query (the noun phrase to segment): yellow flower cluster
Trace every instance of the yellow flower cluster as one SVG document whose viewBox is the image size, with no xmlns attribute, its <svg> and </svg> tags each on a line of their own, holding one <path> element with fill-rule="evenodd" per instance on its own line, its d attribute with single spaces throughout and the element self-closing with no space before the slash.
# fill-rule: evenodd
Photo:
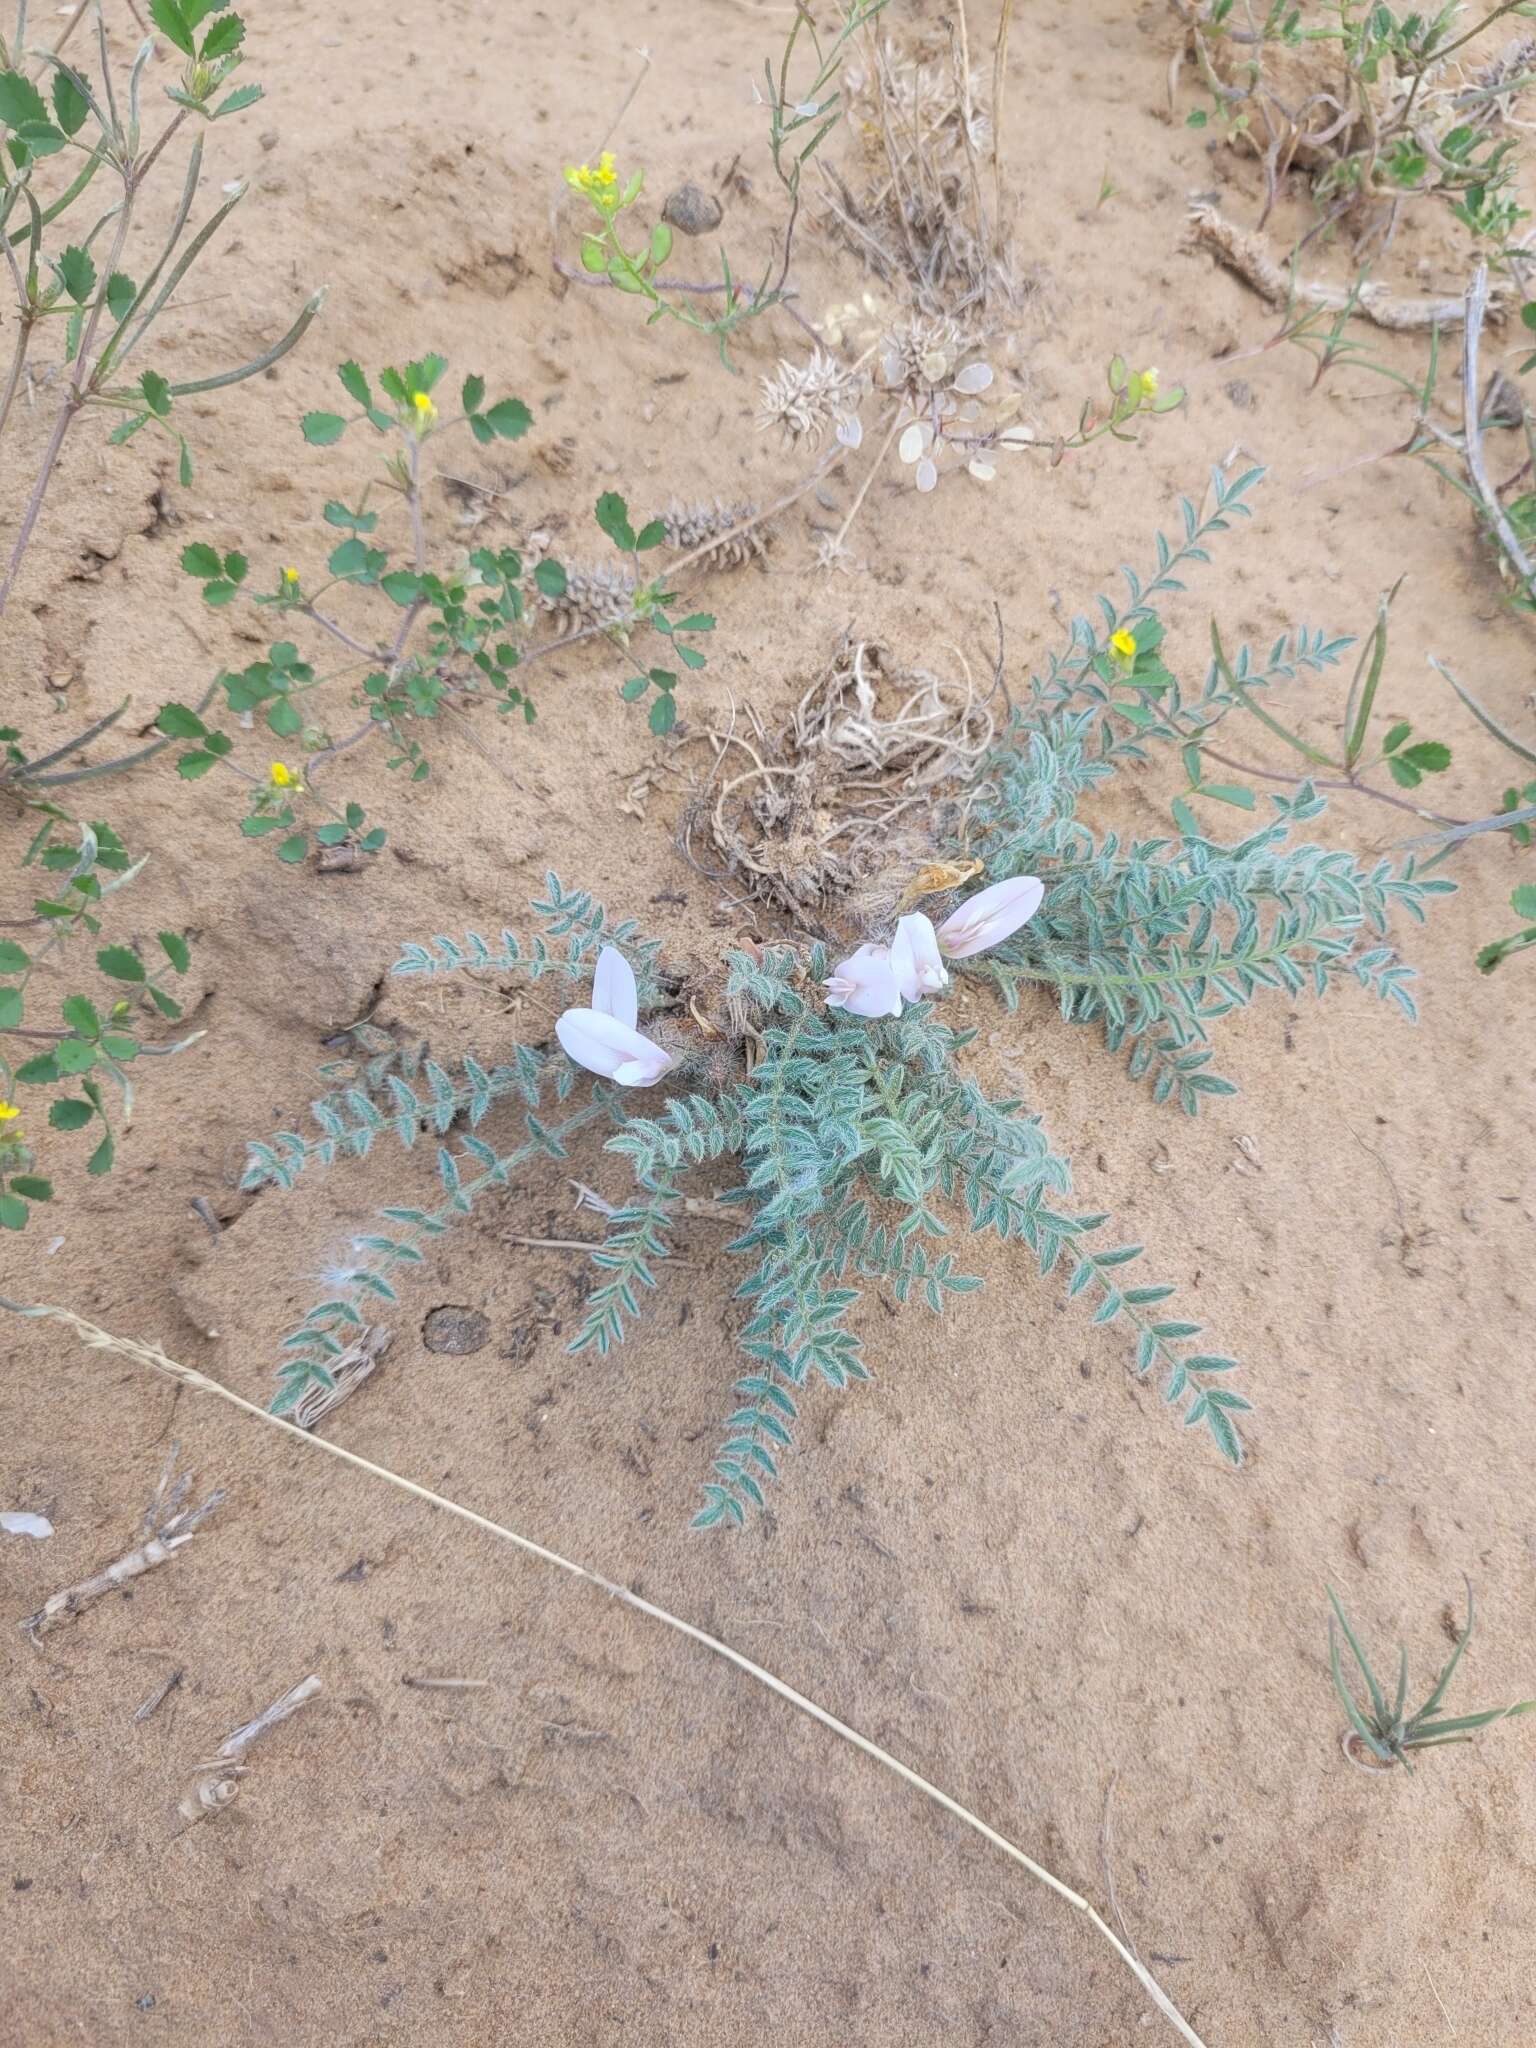
<svg viewBox="0 0 1536 2048">
<path fill-rule="evenodd" d="M 273 787 L 279 789 L 298 789 L 302 787 L 298 777 L 282 761 L 274 761 L 270 768 L 270 781 Z"/>
<path fill-rule="evenodd" d="M 599 199 L 613 190 L 617 183 L 614 154 L 604 150 L 595 169 L 587 164 L 566 167 L 564 174 L 567 182 L 573 189 L 584 192 L 594 199 Z"/>
<path fill-rule="evenodd" d="M 1128 663 L 1134 661 L 1137 651 L 1137 642 L 1133 634 L 1122 627 L 1111 636 L 1110 647 L 1122 660 Z"/>
<path fill-rule="evenodd" d="M 283 569 L 282 574 L 284 583 L 290 587 L 297 586 L 300 581 L 300 571 L 295 567 L 288 566 Z"/>
<path fill-rule="evenodd" d="M 8 1122 L 19 1118 L 21 1112 L 18 1107 L 5 1100 L 0 1100 L 0 1123 Z"/>
</svg>

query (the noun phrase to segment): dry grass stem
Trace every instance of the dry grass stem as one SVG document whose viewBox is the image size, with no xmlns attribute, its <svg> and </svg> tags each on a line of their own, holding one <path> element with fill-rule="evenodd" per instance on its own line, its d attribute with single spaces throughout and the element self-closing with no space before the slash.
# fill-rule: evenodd
<svg viewBox="0 0 1536 2048">
<path fill-rule="evenodd" d="M 356 1341 L 330 1362 L 329 1368 L 334 1384 L 328 1388 L 314 1382 L 295 1405 L 292 1414 L 295 1424 L 302 1429 L 311 1429 L 350 1397 L 373 1372 L 392 1342 L 393 1332 L 384 1326 L 369 1326 Z"/>
<path fill-rule="evenodd" d="M 117 1336 L 57 1305 L 23 1305 L 0 1296 L 0 1307 L 28 1317 L 52 1319 L 72 1329 L 86 1347 L 126 1358 L 191 1389 L 225 1401 L 267 1427 L 384 1482 L 597 1589 L 637 1613 L 681 1635 L 735 1667 L 885 1769 L 982 1838 L 1082 1916 L 1119 1957 L 1187 2048 L 1206 2047 L 1155 1979 L 1094 1907 L 977 1815 L 869 1739 L 763 1667 L 708 1633 L 618 1584 L 519 1533 L 325 1439 L 308 1434 L 150 1344 Z M 230 1742 L 270 1725 L 279 1708 L 289 1712 L 320 1685 L 311 1678 Z"/>
<path fill-rule="evenodd" d="M 218 1813 L 231 1804 L 239 1794 L 240 1783 L 250 1767 L 243 1762 L 246 1753 L 264 1734 L 290 1717 L 322 1691 L 322 1680 L 313 1674 L 290 1689 L 254 1719 L 242 1725 L 227 1738 L 210 1761 L 193 1766 L 194 1782 L 179 1803 L 178 1811 L 189 1824 Z"/>
<path fill-rule="evenodd" d="M 997 733 L 989 695 L 980 695 L 963 657 L 955 650 L 960 680 L 897 666 L 886 648 L 848 634 L 821 675 L 806 689 L 780 734 L 770 738 L 755 719 L 750 737 L 733 724 L 702 734 L 716 751 L 713 770 L 684 824 L 684 846 L 692 859 L 692 833 L 702 830 L 716 854 L 752 895 L 795 917 L 823 909 L 867 886 L 872 876 L 900 867 L 906 890 L 914 866 L 933 873 L 931 807 L 940 785 L 967 773 L 987 754 Z M 933 881 L 920 894 L 957 884 Z M 749 764 L 727 773 L 739 754 Z"/>
<path fill-rule="evenodd" d="M 167 1561 L 191 1539 L 200 1523 L 220 1505 L 226 1495 L 218 1490 L 195 1508 L 184 1505 L 193 1483 L 190 1473 L 173 1478 L 180 1445 L 172 1445 L 155 1492 L 147 1506 L 134 1546 L 88 1578 L 51 1596 L 40 1610 L 24 1618 L 19 1625 L 33 1641 L 72 1620 L 87 1607 Z"/>
</svg>

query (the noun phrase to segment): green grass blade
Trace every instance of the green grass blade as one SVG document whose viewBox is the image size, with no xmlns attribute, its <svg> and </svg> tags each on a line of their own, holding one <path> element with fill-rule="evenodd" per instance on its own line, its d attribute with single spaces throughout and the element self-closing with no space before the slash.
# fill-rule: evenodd
<svg viewBox="0 0 1536 2048">
<path fill-rule="evenodd" d="M 1366 1683 L 1379 1728 L 1384 1730 L 1391 1725 L 1387 1715 L 1385 1699 L 1371 1666 L 1353 1631 L 1336 1594 L 1330 1586 L 1325 1589 L 1340 1627 Z"/>
</svg>

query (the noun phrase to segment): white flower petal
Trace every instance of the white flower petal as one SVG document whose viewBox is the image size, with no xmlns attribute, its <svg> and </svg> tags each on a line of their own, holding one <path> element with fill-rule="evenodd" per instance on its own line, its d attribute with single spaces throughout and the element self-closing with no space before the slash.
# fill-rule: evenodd
<svg viewBox="0 0 1536 2048">
<path fill-rule="evenodd" d="M 838 963 L 825 983 L 828 1007 L 845 1009 L 851 1014 L 867 1017 L 900 1016 L 902 1006 L 890 949 L 869 943 Z"/>
<path fill-rule="evenodd" d="M 947 987 L 949 978 L 941 957 L 936 933 L 930 919 L 923 913 L 913 913 L 899 919 L 890 949 L 891 964 L 899 992 L 905 1000 L 915 1002 L 926 996 L 939 994 Z"/>
<path fill-rule="evenodd" d="M 636 1030 L 596 1010 L 578 1007 L 566 1010 L 556 1021 L 556 1037 L 569 1058 L 587 1070 L 625 1085 L 651 1085 L 674 1064 L 672 1056 Z"/>
<path fill-rule="evenodd" d="M 40 1540 L 50 1537 L 54 1533 L 52 1524 L 47 1518 L 39 1514 L 19 1511 L 8 1511 L 0 1514 L 0 1530 L 13 1535 L 24 1535 Z"/>
<path fill-rule="evenodd" d="M 626 957 L 614 947 L 604 945 L 599 954 L 594 976 L 591 1008 L 633 1030 L 637 1027 L 638 1008 L 636 979 Z"/>
<path fill-rule="evenodd" d="M 919 492 L 931 492 L 936 486 L 938 479 L 938 470 L 933 461 L 926 457 L 919 463 L 916 473 L 916 487 Z"/>
<path fill-rule="evenodd" d="M 1000 944 L 1034 915 L 1044 898 L 1044 883 L 1033 877 L 1015 877 L 989 885 L 965 900 L 938 928 L 936 936 L 943 953 L 951 958 L 965 958 Z"/>
<path fill-rule="evenodd" d="M 988 390 L 994 379 L 994 373 L 990 365 L 985 362 L 975 362 L 961 369 L 954 380 L 954 388 L 962 393 L 975 394 Z"/>
<path fill-rule="evenodd" d="M 897 449 L 899 459 L 904 463 L 910 464 L 918 461 L 924 451 L 924 428 L 922 423 L 914 422 L 905 429 L 899 439 Z"/>
</svg>

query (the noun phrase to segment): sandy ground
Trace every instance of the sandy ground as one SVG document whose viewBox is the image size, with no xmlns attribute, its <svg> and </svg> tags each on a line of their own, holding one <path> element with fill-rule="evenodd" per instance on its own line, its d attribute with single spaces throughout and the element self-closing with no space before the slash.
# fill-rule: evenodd
<svg viewBox="0 0 1536 2048">
<path fill-rule="evenodd" d="M 1116 1915 L 1211 2048 L 1528 2048 L 1536 2039 L 1530 1723 L 1384 1779 L 1348 1767 L 1326 1669 L 1323 1580 L 1338 1584 L 1369 1638 L 1437 1667 L 1465 1571 L 1481 1596 L 1464 1708 L 1533 1689 L 1529 968 L 1478 977 L 1474 946 L 1505 927 L 1515 857 L 1488 841 L 1458 869 L 1464 893 L 1404 943 L 1423 976 L 1418 1029 L 1353 990 L 1320 1005 L 1274 998 L 1223 1030 L 1219 1065 L 1243 1086 L 1195 1123 L 1153 1105 L 1041 996 L 1012 1021 L 974 1000 L 978 1069 L 1042 1111 L 1088 1206 L 1110 1209 L 1246 1367 L 1259 1406 L 1247 1468 L 1228 1472 L 1126 1374 L 1123 1348 L 1002 1247 L 970 1255 L 989 1284 L 942 1323 L 865 1300 L 876 1386 L 817 1397 L 771 1516 L 732 1540 L 684 1528 L 722 1413 L 739 1310 L 716 1222 L 698 1221 L 642 1334 L 609 1360 L 566 1355 L 588 1263 L 510 1239 L 588 1234 L 558 1167 L 540 1168 L 447 1240 L 403 1300 L 387 1366 L 330 1427 L 337 1439 L 566 1551 L 725 1636 L 950 1788 Z M 6 2048 L 85 2042 L 717 2043 L 766 2025 L 781 2043 L 1035 2043 L 1078 2048 L 1165 2037 L 1132 1980 L 1078 1919 L 983 1845 L 719 1664 L 456 1524 L 48 1330 L 5 1329 L 0 1502 L 50 1514 L 53 1540 L 0 1545 L 4 1613 L 18 1618 L 128 1540 L 171 1437 L 226 1505 L 176 1562 L 34 1648 L 9 1627 L 1 1685 Z M 699 342 L 646 330 L 613 295 L 563 289 L 548 263 L 555 166 L 592 150 L 645 42 L 656 61 L 615 142 L 655 190 L 717 182 L 746 143 L 755 191 L 730 198 L 726 229 L 750 269 L 775 223 L 746 86 L 786 12 L 715 0 L 553 10 L 452 0 L 436 11 L 262 0 L 250 24 L 266 108 L 213 140 L 256 189 L 196 280 L 206 302 L 161 352 L 178 369 L 248 352 L 326 282 L 325 319 L 276 375 L 198 410 L 199 481 L 157 517 L 155 451 L 77 436 L 6 629 L 4 708 L 38 743 L 132 695 L 131 728 L 248 653 L 176 567 L 188 538 L 318 559 L 321 497 L 366 472 L 304 450 L 296 418 L 334 395 L 330 365 L 443 350 L 534 406 L 535 434 L 511 451 L 461 450 L 463 472 L 509 491 L 505 521 L 581 535 L 595 491 L 773 496 L 798 472 L 751 424 L 756 372 L 800 343 L 787 322 L 744 340 L 737 380 Z M 1006 131 L 1020 251 L 1040 281 L 1018 342 L 1034 415 L 1070 423 L 1115 348 L 1189 384 L 1190 405 L 1141 441 L 917 498 L 892 471 L 856 527 L 854 574 L 818 578 L 798 512 L 768 561 L 712 585 L 721 630 L 685 710 L 792 702 L 849 621 L 911 662 L 988 661 L 996 598 L 1018 675 L 1236 443 L 1272 470 L 1259 513 L 1170 617 L 1173 658 L 1197 671 L 1212 606 L 1235 636 L 1366 622 L 1382 586 L 1405 574 L 1383 704 L 1456 744 L 1446 802 L 1475 816 L 1508 775 L 1426 668 L 1434 652 L 1528 728 L 1530 629 L 1505 612 L 1462 505 L 1423 468 L 1382 462 L 1305 491 L 1303 480 L 1398 438 L 1386 389 L 1277 350 L 1229 370 L 1211 360 L 1272 330 L 1253 294 L 1182 245 L 1191 191 L 1254 218 L 1256 173 L 1163 114 L 1172 27 L 1160 8 L 1095 4 L 1018 10 Z M 664 757 L 615 695 L 618 657 L 584 648 L 542 683 L 540 724 L 437 747 L 439 774 L 413 790 L 361 755 L 351 787 L 392 833 L 367 876 L 283 872 L 240 839 L 219 778 L 185 787 L 160 762 L 99 796 L 150 869 L 123 908 L 135 931 L 193 927 L 198 1049 L 151 1075 L 120 1168 L 0 1245 L 4 1288 L 151 1337 L 257 1400 L 319 1268 L 383 1201 L 410 1199 L 429 1167 L 387 1152 L 279 1195 L 234 1192 L 243 1140 L 302 1119 L 326 1036 L 362 1013 L 403 938 L 518 921 L 547 864 L 662 932 L 681 967 L 716 957 L 745 914 L 673 849 L 694 756 Z M 311 1670 L 326 1694 L 272 1741 L 232 1813 L 178 1833 L 184 1774 L 235 1726 Z M 451 985 L 382 998 L 450 1053 L 548 1030 L 546 999 Z M 859 297 L 868 280 L 811 226 L 796 270 L 807 311 Z M 1428 221 L 1399 238 L 1395 275 L 1457 288 L 1456 248 Z M 470 1357 L 429 1353 L 421 1321 L 443 1302 L 483 1310 L 492 1340 Z M 1102 814 L 1151 831 L 1176 784 L 1164 770 L 1117 779 Z M 1321 836 L 1364 850 L 1401 836 L 1396 814 L 1359 803 L 1329 813 Z M 616 1196 L 623 1181 L 593 1142 L 569 1170 Z M 661 759 L 643 820 L 622 808 L 636 776 Z M 489 1679 L 461 1694 L 407 1688 L 421 1674 Z M 145 1723 L 132 1710 L 174 1669 L 183 1682 Z M 1297 687 L 1321 723 L 1337 695 L 1326 679 Z M 215 1244 L 188 1206 L 201 1195 L 225 1225 Z M 29 827 L 2 816 L 4 873 Z"/>
</svg>

